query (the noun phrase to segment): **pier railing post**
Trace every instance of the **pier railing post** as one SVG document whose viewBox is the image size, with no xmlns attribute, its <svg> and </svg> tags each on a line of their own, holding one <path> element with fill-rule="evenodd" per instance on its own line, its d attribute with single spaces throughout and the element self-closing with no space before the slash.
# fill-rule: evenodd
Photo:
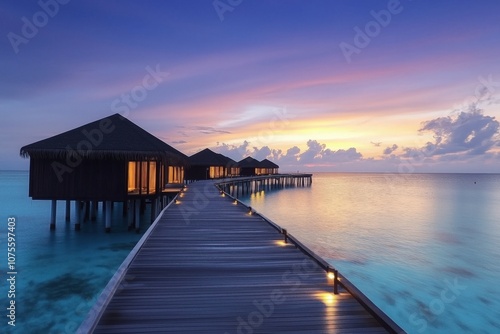
<svg viewBox="0 0 500 334">
<path fill-rule="evenodd" d="M 338 270 L 334 270 L 334 294 L 338 294 Z"/>
</svg>

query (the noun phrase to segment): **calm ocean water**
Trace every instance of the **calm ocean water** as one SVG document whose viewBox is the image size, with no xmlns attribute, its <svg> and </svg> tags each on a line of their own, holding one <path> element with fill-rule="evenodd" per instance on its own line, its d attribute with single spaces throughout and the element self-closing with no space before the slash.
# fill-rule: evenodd
<svg viewBox="0 0 500 334">
<path fill-rule="evenodd" d="M 500 333 L 500 327 L 500 210 L 500 175 L 474 174 L 423 174 L 403 175 L 365 174 L 339 174 L 319 173 L 314 175 L 311 188 L 295 188 L 282 191 L 260 192 L 244 199 L 252 207 L 285 228 L 338 269 L 355 284 L 377 305 L 409 333 Z"/>
<path fill-rule="evenodd" d="M 391 317 L 410 333 L 494 333 L 500 331 L 500 287 L 497 282 L 500 276 L 500 175 L 428 174 L 422 175 L 343 174 L 314 174 L 313 187 L 261 192 L 246 199 L 253 207 L 287 229 L 335 266 Z M 8 302 L 6 239 L 8 217 L 16 217 L 16 328 L 9 327 L 4 314 L 0 326 L 0 333 L 73 333 L 94 303 L 95 299 L 141 236 L 127 230 L 122 220 L 120 205 L 114 210 L 113 233 L 105 235 L 102 217 L 96 222 L 83 224 L 80 232 L 74 231 L 73 224 L 64 223 L 64 202 L 58 204 L 58 223 L 56 232 L 49 231 L 50 203 L 46 201 L 33 201 L 28 198 L 28 172 L 0 172 L 0 280 L 0 307 L 5 310 Z M 143 232 L 149 224 L 146 213 L 142 228 Z"/>
<path fill-rule="evenodd" d="M 105 234 L 101 209 L 96 222 L 83 223 L 81 231 L 75 232 L 73 223 L 65 223 L 65 202 L 58 202 L 57 227 L 55 233 L 49 230 L 51 203 L 47 201 L 32 201 L 28 196 L 28 172 L 12 172 L 0 171 L 0 278 L 1 282 L 0 289 L 0 333 L 74 333 L 115 271 L 138 241 L 141 235 L 128 231 L 123 219 L 121 206 L 117 205 L 113 213 L 112 233 Z M 16 318 L 15 327 L 8 325 L 7 308 L 9 301 L 6 271 L 8 263 L 7 254 L 8 217 L 15 217 L 16 221 L 16 267 L 17 271 L 15 291 Z M 147 212 L 140 228 L 144 231 L 149 225 Z M 72 214 L 74 214 L 74 207 L 72 202 Z"/>
</svg>

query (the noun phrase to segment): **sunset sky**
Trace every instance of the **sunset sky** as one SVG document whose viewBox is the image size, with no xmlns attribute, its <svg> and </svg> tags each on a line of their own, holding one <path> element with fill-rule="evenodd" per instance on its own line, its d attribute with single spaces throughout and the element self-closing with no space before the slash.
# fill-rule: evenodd
<svg viewBox="0 0 500 334">
<path fill-rule="evenodd" d="M 238 160 L 250 155 L 260 160 L 267 157 L 280 165 L 282 171 L 379 171 L 395 173 L 442 172 L 500 172 L 500 2 L 496 0 L 460 1 L 400 0 L 380 1 L 230 0 L 122 1 L 43 0 L 19 2 L 9 1 L 2 4 L 0 26 L 0 169 L 28 169 L 29 161 L 18 156 L 22 146 L 118 112 L 186 154 L 191 155 L 207 147 Z"/>
</svg>

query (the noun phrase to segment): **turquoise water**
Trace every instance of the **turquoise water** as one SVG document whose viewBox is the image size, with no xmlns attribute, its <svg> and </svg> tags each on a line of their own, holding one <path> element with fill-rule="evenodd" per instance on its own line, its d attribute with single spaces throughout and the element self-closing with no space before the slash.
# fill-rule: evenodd
<svg viewBox="0 0 500 334">
<path fill-rule="evenodd" d="M 262 191 L 244 199 L 251 206 L 290 232 L 337 268 L 387 314 L 409 333 L 496 333 L 500 332 L 500 238 L 500 175 L 442 174 L 385 175 L 381 174 L 320 174 L 315 174 L 311 188 L 295 188 L 282 191 Z"/>
<path fill-rule="evenodd" d="M 294 188 L 281 191 L 259 192 L 246 199 L 250 205 L 284 227 L 335 266 L 391 317 L 410 333 L 494 333 L 500 330 L 500 288 L 497 283 L 500 275 L 500 175 L 429 174 L 421 175 L 347 174 L 315 174 L 311 188 Z M 28 196 L 28 172 L 0 172 L 0 286 L 0 308 L 5 309 L 10 300 L 7 296 L 9 288 L 6 283 L 8 217 L 16 217 L 16 327 L 9 326 L 5 310 L 0 325 L 0 333 L 73 333 L 87 314 L 102 289 L 141 236 L 128 231 L 122 220 L 121 205 L 113 211 L 113 233 L 105 234 L 101 214 L 96 222 L 84 223 L 80 232 L 74 231 L 73 223 L 64 223 L 64 202 L 58 203 L 57 231 L 49 231 L 50 203 L 46 201 L 31 201 Z M 142 226 L 143 231 L 150 225 L 146 212 Z"/>
<path fill-rule="evenodd" d="M 133 232 L 128 232 L 126 224 L 123 220 L 121 205 L 117 205 L 113 212 L 112 233 L 106 234 L 100 208 L 96 222 L 87 222 L 82 225 L 81 231 L 75 231 L 73 223 L 65 223 L 65 202 L 59 202 L 58 206 L 56 231 L 49 231 L 51 203 L 47 201 L 32 201 L 28 196 L 28 172 L 9 172 L 1 171 L 0 176 L 0 259 L 0 306 L 1 312 L 0 333 L 74 333 L 93 305 L 95 300 L 126 256 L 142 236 Z M 16 221 L 15 230 L 16 270 L 15 298 L 8 298 L 9 287 L 6 283 L 8 259 L 7 252 L 8 217 L 14 217 Z M 16 318 L 15 327 L 8 325 L 7 308 L 11 299 L 16 301 Z M 143 232 L 149 225 L 149 216 L 146 211 L 140 228 Z M 75 207 L 72 202 L 72 215 Z"/>
</svg>

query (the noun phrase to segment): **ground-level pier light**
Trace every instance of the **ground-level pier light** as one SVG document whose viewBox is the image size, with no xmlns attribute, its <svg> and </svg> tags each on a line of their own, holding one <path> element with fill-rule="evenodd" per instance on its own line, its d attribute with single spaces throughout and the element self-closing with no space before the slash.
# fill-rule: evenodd
<svg viewBox="0 0 500 334">
<path fill-rule="evenodd" d="M 327 270 L 327 276 L 329 280 L 329 282 L 331 282 L 333 281 L 334 294 L 338 294 L 338 272 L 337 270 L 330 267 L 328 267 Z"/>
</svg>

